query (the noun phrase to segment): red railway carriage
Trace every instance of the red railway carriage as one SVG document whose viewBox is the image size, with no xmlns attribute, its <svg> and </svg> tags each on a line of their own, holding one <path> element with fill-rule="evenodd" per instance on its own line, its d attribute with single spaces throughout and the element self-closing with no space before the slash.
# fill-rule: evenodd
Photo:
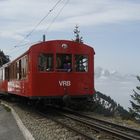
<svg viewBox="0 0 140 140">
<path fill-rule="evenodd" d="M 7 64 L 0 68 L 0 92 L 6 92 L 11 94 L 15 94 L 21 96 L 38 99 L 47 98 L 58 98 L 56 97 L 62 98 L 68 96 L 72 98 L 86 98 L 94 94 L 94 52 L 93 48 L 83 44 L 72 41 L 64 40 L 56 40 L 52 41 L 48 41 L 39 43 L 31 46 L 29 50 L 15 60 L 8 64 Z"/>
</svg>

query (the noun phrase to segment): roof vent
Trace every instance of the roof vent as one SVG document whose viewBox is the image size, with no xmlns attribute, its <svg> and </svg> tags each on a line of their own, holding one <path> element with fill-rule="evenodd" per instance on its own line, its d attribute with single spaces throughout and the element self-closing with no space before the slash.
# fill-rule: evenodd
<svg viewBox="0 0 140 140">
<path fill-rule="evenodd" d="M 45 42 L 46 41 L 46 37 L 44 33 L 43 38 L 43 42 Z"/>
</svg>

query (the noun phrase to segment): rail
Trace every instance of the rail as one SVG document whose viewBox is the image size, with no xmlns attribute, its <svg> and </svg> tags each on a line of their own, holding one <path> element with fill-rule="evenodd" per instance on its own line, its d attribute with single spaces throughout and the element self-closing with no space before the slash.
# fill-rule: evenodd
<svg viewBox="0 0 140 140">
<path fill-rule="evenodd" d="M 127 127 L 123 126 L 113 123 L 99 119 L 92 117 L 89 116 L 84 114 L 78 113 L 74 111 L 66 109 L 60 110 L 62 109 L 58 110 L 58 107 L 57 110 L 54 111 L 57 112 L 59 114 L 71 119 L 79 122 L 86 125 L 91 127 L 93 129 L 98 131 L 102 131 L 110 134 L 117 138 L 119 138 L 129 140 L 140 140 L 140 130 L 134 129 Z M 127 131 L 129 132 L 126 132 Z"/>
</svg>

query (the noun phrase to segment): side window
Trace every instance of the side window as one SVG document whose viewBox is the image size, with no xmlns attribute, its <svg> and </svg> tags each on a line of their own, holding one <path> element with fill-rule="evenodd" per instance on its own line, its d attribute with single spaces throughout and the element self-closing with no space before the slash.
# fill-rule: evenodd
<svg viewBox="0 0 140 140">
<path fill-rule="evenodd" d="M 39 71 L 53 71 L 53 54 L 49 54 L 41 53 L 39 56 L 39 60 L 38 65 Z"/>
<path fill-rule="evenodd" d="M 26 79 L 27 78 L 28 66 L 28 56 L 25 56 L 21 58 L 15 62 L 11 63 L 10 66 L 5 69 L 5 77 L 7 80 L 11 79 L 9 80 L 18 79 L 16 80 Z"/>
<path fill-rule="evenodd" d="M 16 73 L 16 77 L 18 80 L 21 79 L 21 60 L 18 60 L 16 63 L 16 72 L 18 73 Z M 15 67 L 14 70 L 15 72 Z M 14 73 L 13 76 L 14 75 L 15 75 Z M 15 77 L 15 76 L 14 76 L 14 77 Z"/>
<path fill-rule="evenodd" d="M 9 68 L 7 66 L 5 69 L 5 80 L 9 80 Z"/>
<path fill-rule="evenodd" d="M 9 80 L 9 68 L 8 67 L 4 67 L 0 69 L 0 81 L 3 80 Z"/>
<path fill-rule="evenodd" d="M 70 54 L 57 54 L 56 57 L 56 67 L 57 71 L 65 71 L 70 72 L 72 69 L 72 55 Z"/>
<path fill-rule="evenodd" d="M 10 80 L 17 79 L 17 62 L 14 62 L 13 64 L 12 62 L 8 68 L 9 74 L 8 73 L 9 77 Z"/>
<path fill-rule="evenodd" d="M 21 60 L 21 75 L 22 79 L 23 79 L 27 78 L 28 64 L 28 60 L 27 56 L 24 56 Z"/>
<path fill-rule="evenodd" d="M 9 78 L 11 81 L 12 77 L 12 63 L 9 68 Z"/>
<path fill-rule="evenodd" d="M 88 56 L 86 55 L 75 55 L 75 70 L 78 72 L 88 72 Z"/>
</svg>

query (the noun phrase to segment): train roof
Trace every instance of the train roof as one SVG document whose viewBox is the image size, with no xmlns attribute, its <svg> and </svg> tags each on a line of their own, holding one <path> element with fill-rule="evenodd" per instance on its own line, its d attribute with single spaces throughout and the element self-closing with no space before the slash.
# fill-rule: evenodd
<svg viewBox="0 0 140 140">
<path fill-rule="evenodd" d="M 95 54 L 94 49 L 95 48 L 91 47 L 88 45 L 81 43 L 76 42 L 69 40 L 52 40 L 48 41 L 42 42 L 32 45 L 29 49 L 29 51 L 32 51 L 44 49 L 48 49 L 53 51 L 54 49 L 54 51 L 57 50 L 61 50 L 63 53 L 63 50 L 67 50 L 72 52 L 77 51 L 75 52 L 79 51 L 78 52 L 83 50 L 85 52 L 89 51 L 90 53 L 90 51 L 94 53 L 92 54 Z"/>
<path fill-rule="evenodd" d="M 11 64 L 11 60 L 10 62 L 6 63 L 0 67 L 0 69 L 7 67 Z"/>
<path fill-rule="evenodd" d="M 21 57 L 25 55 L 31 51 L 35 49 L 38 49 L 40 46 L 40 48 L 45 45 L 49 45 L 47 46 L 51 45 L 58 46 L 56 45 L 61 45 L 61 47 L 68 47 L 65 45 L 77 46 L 78 47 L 82 47 L 83 49 L 83 47 L 87 49 L 92 49 L 94 54 L 95 54 L 94 48 L 90 46 L 83 43 L 80 43 L 69 40 L 51 40 L 47 41 L 43 41 L 32 45 L 31 46 L 28 50 L 18 57 L 11 62 L 15 61 Z"/>
<path fill-rule="evenodd" d="M 65 44 L 63 43 L 74 45 L 75 44 L 78 46 L 76 47 L 82 46 L 83 47 L 92 48 L 94 51 L 94 48 L 90 46 L 83 43 L 76 42 L 71 40 L 48 40 L 50 41 L 40 42 L 31 46 L 30 49 L 31 49 L 36 46 L 46 44 L 46 45 L 49 44 L 47 45 L 51 44 L 56 45 L 61 44 Z"/>
</svg>

